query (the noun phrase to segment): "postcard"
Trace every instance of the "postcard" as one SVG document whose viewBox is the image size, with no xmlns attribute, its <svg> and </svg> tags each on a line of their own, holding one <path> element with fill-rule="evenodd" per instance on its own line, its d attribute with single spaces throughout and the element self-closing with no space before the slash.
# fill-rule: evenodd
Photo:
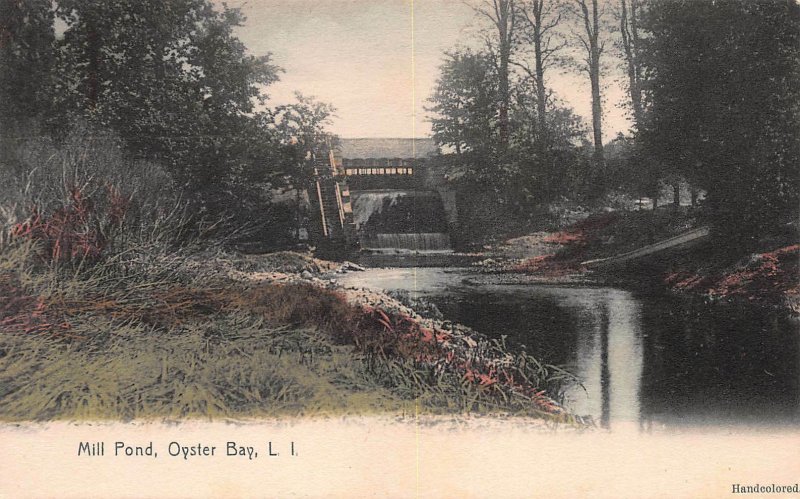
<svg viewBox="0 0 800 499">
<path fill-rule="evenodd" d="M 0 497 L 17 497 L 752 497 L 800 497 L 800 3 L 790 0 L 117 0 L 8 0 L 0 10 Z"/>
</svg>

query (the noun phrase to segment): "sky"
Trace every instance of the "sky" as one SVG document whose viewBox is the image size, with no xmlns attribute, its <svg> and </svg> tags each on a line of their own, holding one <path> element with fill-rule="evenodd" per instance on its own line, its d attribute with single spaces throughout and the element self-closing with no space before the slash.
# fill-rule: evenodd
<svg viewBox="0 0 800 499">
<path fill-rule="evenodd" d="M 284 69 L 279 82 L 267 88 L 271 106 L 293 102 L 295 90 L 334 105 L 337 109 L 332 131 L 343 137 L 427 137 L 431 130 L 425 105 L 433 91 L 445 50 L 470 43 L 482 22 L 467 4 L 460 0 L 227 0 L 227 6 L 241 8 L 248 21 L 236 33 L 253 55 L 272 54 L 273 62 Z M 591 108 L 588 77 L 553 70 L 549 77 L 550 88 L 590 124 Z M 623 90 L 613 81 L 607 81 L 604 115 L 604 136 L 608 139 L 629 128 L 624 110 L 617 106 L 624 96 Z"/>
</svg>

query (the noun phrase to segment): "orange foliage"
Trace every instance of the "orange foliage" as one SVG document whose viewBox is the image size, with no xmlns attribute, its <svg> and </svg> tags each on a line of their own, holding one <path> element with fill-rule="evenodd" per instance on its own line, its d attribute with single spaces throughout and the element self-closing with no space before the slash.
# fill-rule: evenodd
<svg viewBox="0 0 800 499">
<path fill-rule="evenodd" d="M 550 234 L 543 239 L 545 243 L 562 245 L 585 242 L 586 238 L 586 234 L 582 231 L 566 230 Z"/>
<path fill-rule="evenodd" d="M 560 277 L 572 274 L 581 270 L 580 262 L 580 258 L 569 258 L 571 259 L 560 258 L 555 255 L 544 255 L 531 258 L 517 264 L 512 267 L 512 271 L 516 272 L 531 273 L 535 273 L 545 277 Z"/>
<path fill-rule="evenodd" d="M 619 219 L 619 215 L 613 212 L 591 216 L 574 224 L 559 232 L 553 233 L 542 239 L 546 243 L 558 245 L 565 247 L 557 254 L 543 255 L 528 259 L 514 266 L 512 270 L 518 272 L 542 274 L 547 277 L 560 277 L 581 270 L 579 263 L 584 259 L 583 257 L 589 245 L 598 238 L 598 231 L 610 225 Z"/>
</svg>

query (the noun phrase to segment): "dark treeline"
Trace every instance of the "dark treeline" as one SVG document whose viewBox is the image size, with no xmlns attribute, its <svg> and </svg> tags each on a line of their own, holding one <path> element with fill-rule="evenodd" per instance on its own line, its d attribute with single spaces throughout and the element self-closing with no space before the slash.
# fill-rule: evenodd
<svg viewBox="0 0 800 499">
<path fill-rule="evenodd" d="M 657 204 L 662 187 L 674 186 L 674 204 L 679 204 L 679 184 L 690 184 L 692 205 L 700 205 L 699 215 L 712 223 L 722 237 L 746 246 L 757 237 L 791 221 L 797 212 L 800 163 L 800 6 L 793 0 L 484 0 L 476 8 L 476 18 L 486 22 L 478 40 L 446 54 L 429 108 L 435 139 L 448 153 L 442 159 L 465 192 L 491 192 L 478 202 L 500 204 L 520 219 L 540 217 L 545 207 L 556 202 L 598 207 L 607 205 L 612 197 L 651 198 Z M 615 80 L 624 82 L 632 129 L 606 144 L 602 140 L 604 89 Z M 576 71 L 586 76 L 586 98 L 592 102 L 592 118 L 588 127 L 558 98 L 558 89 L 551 85 L 555 71 Z M 700 203 L 698 192 L 706 194 Z"/>
<path fill-rule="evenodd" d="M 2 123 L 2 168 L 8 173 L 31 168 L 25 158 L 37 140 L 59 150 L 75 141 L 75 137 L 110 136 L 122 149 L 120 180 L 138 174 L 134 169 L 143 162 L 163 170 L 172 198 L 183 200 L 195 220 L 256 221 L 264 237 L 285 237 L 294 216 L 289 210 L 270 203 L 270 188 L 290 186 L 303 180 L 302 159 L 314 141 L 323 140 L 323 128 L 334 109 L 298 94 L 298 104 L 272 109 L 265 107 L 266 87 L 277 80 L 282 70 L 271 62 L 270 56 L 250 56 L 234 30 L 246 20 L 237 9 L 215 7 L 209 0 L 124 0 L 102 1 L 64 0 L 0 0 L 0 119 Z"/>
<path fill-rule="evenodd" d="M 487 227 L 510 231 L 530 226 L 556 205 L 606 206 L 610 199 L 650 197 L 656 204 L 662 187 L 688 183 L 701 212 L 726 237 L 744 243 L 788 221 L 797 210 L 800 151 L 800 6 L 792 0 L 483 0 L 476 3 L 476 17 L 486 22 L 477 42 L 447 53 L 429 106 L 434 137 L 446 152 L 440 159 L 461 194 L 460 213 L 465 227 Z M 267 88 L 282 72 L 268 56 L 252 57 L 234 32 L 245 21 L 239 10 L 215 7 L 209 0 L 86 1 L 0 0 L 0 158 L 6 199 L 12 189 L 7 177 L 30 189 L 33 172 L 87 137 L 104 137 L 87 147 L 93 152 L 101 142 L 120 152 L 114 161 L 97 159 L 124 192 L 131 177 L 136 188 L 183 201 L 195 220 L 257 223 L 251 238 L 287 244 L 300 216 L 289 205 L 272 202 L 275 187 L 302 187 L 307 175 L 303 158 L 331 137 L 324 131 L 335 109 L 299 94 L 296 104 L 270 109 L 265 104 Z M 604 89 L 618 80 L 626 87 L 632 127 L 627 134 L 603 143 Z M 565 70 L 584 74 L 593 116 L 587 124 L 561 100 L 552 76 Z M 26 217 L 21 199 L 2 200 L 17 211 L 5 217 L 12 222 Z"/>
</svg>

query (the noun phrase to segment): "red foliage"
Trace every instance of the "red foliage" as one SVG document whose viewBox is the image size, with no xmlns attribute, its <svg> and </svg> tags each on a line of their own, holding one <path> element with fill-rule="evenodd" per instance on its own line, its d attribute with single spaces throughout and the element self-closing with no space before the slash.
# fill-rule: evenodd
<svg viewBox="0 0 800 499">
<path fill-rule="evenodd" d="M 701 289 L 712 284 L 709 278 L 692 272 L 682 271 L 667 274 L 664 279 L 665 283 L 677 290 L 684 290 L 688 291 Z"/>
<path fill-rule="evenodd" d="M 664 281 L 678 291 L 700 291 L 713 298 L 724 299 L 731 297 L 739 297 L 752 301 L 774 302 L 776 296 L 783 294 L 800 294 L 799 266 L 800 260 L 800 245 L 790 245 L 773 251 L 754 255 L 747 264 L 723 273 L 704 275 L 695 272 L 683 271 L 671 273 L 665 276 Z"/>
<path fill-rule="evenodd" d="M 362 310 L 358 328 L 352 332 L 352 342 L 360 350 L 366 353 L 376 353 L 389 356 L 394 356 L 418 362 L 427 362 L 432 363 L 448 357 L 448 353 L 444 347 L 451 335 L 446 331 L 426 328 L 413 319 L 406 315 L 398 314 L 387 315 L 383 310 L 366 306 Z"/>
<path fill-rule="evenodd" d="M 427 365 L 436 366 L 441 369 L 445 368 L 460 374 L 465 381 L 476 385 L 482 390 L 499 392 L 512 390 L 527 397 L 541 410 L 556 413 L 562 410 L 553 400 L 546 396 L 544 391 L 537 391 L 535 387 L 519 381 L 524 376 L 515 376 L 515 366 L 498 367 L 498 359 L 488 354 L 475 355 L 470 349 L 458 348 L 453 343 L 451 334 L 444 330 L 427 328 L 408 316 L 400 314 L 388 314 L 382 310 L 364 306 L 365 320 L 360 321 L 360 327 L 354 339 L 355 346 L 363 352 L 394 356 Z"/>
<path fill-rule="evenodd" d="M 586 234 L 581 230 L 566 229 L 566 230 L 550 234 L 542 240 L 546 243 L 563 245 L 577 243 L 582 243 L 586 241 Z"/>
<path fill-rule="evenodd" d="M 589 247 L 599 239 L 599 234 L 601 230 L 616 222 L 619 218 L 618 213 L 612 212 L 597 215 L 593 215 L 570 226 L 559 232 L 553 233 L 544 238 L 542 242 L 563 246 L 557 254 L 540 256 L 529 259 L 515 266 L 513 270 L 519 272 L 537 273 L 552 277 L 559 277 L 581 270 L 580 263 L 584 258 Z"/>
<path fill-rule="evenodd" d="M 593 215 L 575 223 L 561 231 L 551 234 L 543 239 L 544 242 L 552 244 L 568 245 L 573 244 L 586 244 L 594 235 L 594 233 L 610 225 L 619 219 L 619 215 L 614 212 Z"/>
<path fill-rule="evenodd" d="M 11 229 L 12 236 L 28 238 L 44 243 L 42 257 L 51 261 L 98 260 L 109 243 L 106 235 L 121 225 L 128 210 L 131 198 L 121 194 L 117 188 L 109 185 L 105 188 L 107 192 L 106 202 L 99 209 L 94 200 L 77 187 L 69 188 L 69 198 L 66 203 L 49 214 L 43 214 L 37 206 L 32 206 L 30 218 L 15 225 Z"/>
</svg>

